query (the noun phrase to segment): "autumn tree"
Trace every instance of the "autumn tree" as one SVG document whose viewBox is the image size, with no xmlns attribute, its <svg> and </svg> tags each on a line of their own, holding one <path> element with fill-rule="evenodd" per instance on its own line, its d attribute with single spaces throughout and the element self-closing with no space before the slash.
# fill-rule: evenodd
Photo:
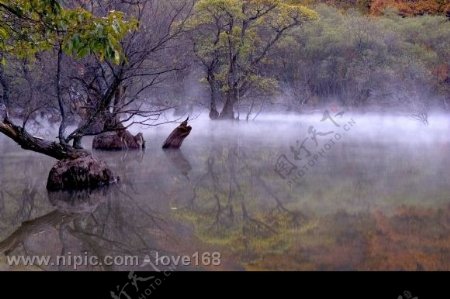
<svg viewBox="0 0 450 299">
<path fill-rule="evenodd" d="M 258 69 L 264 62 L 270 51 L 291 29 L 301 25 L 305 22 L 316 18 L 315 12 L 301 5 L 295 4 L 288 4 L 282 1 L 275 0 L 199 0 L 194 7 L 194 15 L 191 21 L 190 25 L 193 30 L 194 52 L 203 66 L 211 91 L 211 112 L 211 118 L 234 119 L 234 105 L 252 88 L 267 90 L 273 89 L 276 82 L 275 78 L 268 78 L 261 74 Z M 223 99 L 224 104 L 221 114 L 217 113 L 216 102 L 219 97 Z"/>
</svg>

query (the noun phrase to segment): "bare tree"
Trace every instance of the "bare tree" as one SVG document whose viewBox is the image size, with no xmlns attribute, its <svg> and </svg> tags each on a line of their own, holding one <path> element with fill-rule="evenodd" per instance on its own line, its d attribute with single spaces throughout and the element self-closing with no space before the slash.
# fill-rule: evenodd
<svg viewBox="0 0 450 299">
<path fill-rule="evenodd" d="M 100 15 L 114 9 L 122 11 L 138 20 L 140 27 L 122 42 L 127 60 L 118 65 L 104 61 L 99 57 L 91 57 L 82 61 L 74 61 L 68 74 L 70 85 L 65 88 L 67 92 L 65 106 L 68 102 L 81 120 L 77 128 L 64 138 L 65 142 L 73 141 L 75 147 L 79 148 L 81 144 L 81 137 L 89 135 L 97 135 L 110 131 L 122 131 L 135 124 L 150 126 L 155 125 L 161 114 L 174 107 L 171 105 L 152 104 L 149 100 L 148 91 L 153 87 L 164 81 L 170 73 L 178 71 L 185 67 L 182 61 L 170 58 L 178 49 L 176 42 L 183 37 L 185 30 L 185 22 L 189 18 L 192 7 L 191 1 L 186 0 L 182 1 L 176 0 L 162 2 L 155 0 L 125 1 L 107 1 L 97 0 L 90 3 L 88 7 Z M 67 124 L 62 124 L 64 132 Z"/>
</svg>

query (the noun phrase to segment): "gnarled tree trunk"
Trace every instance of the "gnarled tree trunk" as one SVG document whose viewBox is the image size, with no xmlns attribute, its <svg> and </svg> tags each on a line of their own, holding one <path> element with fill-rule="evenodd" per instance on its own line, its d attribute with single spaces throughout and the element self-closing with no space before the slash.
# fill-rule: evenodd
<svg viewBox="0 0 450 299">
<path fill-rule="evenodd" d="M 0 124 L 0 132 L 12 139 L 24 149 L 44 154 L 60 161 L 53 168 L 48 176 L 47 189 L 52 191 L 61 190 L 86 189 L 109 185 L 117 180 L 105 163 L 94 159 L 89 152 L 82 150 L 78 150 L 66 144 L 62 144 L 45 140 L 31 135 L 25 129 L 14 124 L 8 119 L 6 109 L 0 109 L 0 116 L 4 117 Z"/>
<path fill-rule="evenodd" d="M 29 150 L 36 152 L 41 153 L 54 158 L 58 160 L 69 159 L 76 159 L 82 157 L 88 156 L 90 154 L 86 151 L 82 150 L 78 150 L 68 145 L 61 145 L 60 143 L 48 141 L 37 137 L 34 137 L 21 127 L 15 125 L 6 117 L 0 124 L 0 132 L 12 139 L 24 149 Z"/>
</svg>

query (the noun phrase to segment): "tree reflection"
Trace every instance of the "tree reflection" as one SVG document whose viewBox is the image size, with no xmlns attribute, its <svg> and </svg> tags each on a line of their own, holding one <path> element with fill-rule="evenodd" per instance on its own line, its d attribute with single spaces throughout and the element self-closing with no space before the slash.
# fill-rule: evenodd
<svg viewBox="0 0 450 299">
<path fill-rule="evenodd" d="M 298 210 L 286 207 L 286 205 L 266 181 L 263 175 L 269 175 L 263 171 L 264 162 L 254 157 L 250 159 L 245 152 L 249 152 L 248 149 L 241 149 L 241 145 L 234 143 L 225 145 L 214 145 L 210 150 L 205 162 L 204 172 L 199 175 L 193 186 L 193 195 L 185 208 L 178 211 L 178 215 L 183 219 L 194 223 L 197 235 L 205 242 L 218 245 L 225 245 L 236 250 L 238 254 L 257 256 L 264 250 L 273 250 L 282 243 L 288 242 L 288 238 L 281 237 L 305 222 L 306 218 L 304 214 Z M 289 196 L 283 193 L 283 198 L 289 200 Z M 253 150 L 254 155 L 260 154 L 257 150 Z M 259 164 L 250 164 L 256 160 Z"/>
<path fill-rule="evenodd" d="M 373 185 L 375 174 L 367 171 L 367 164 L 337 163 L 337 159 L 309 174 L 308 179 L 298 189 L 290 190 L 276 180 L 277 175 L 273 170 L 270 151 L 252 147 L 251 142 L 242 143 L 215 142 L 207 145 L 196 158 L 189 152 L 162 153 L 159 157 L 139 155 L 135 153 L 106 153 L 113 168 L 120 169 L 121 182 L 116 186 L 91 192 L 63 193 L 46 193 L 43 177 L 47 175 L 48 165 L 54 162 L 38 159 L 20 159 L 20 164 L 1 162 L 4 172 L 12 174 L 15 168 L 27 170 L 15 172 L 15 177 L 0 174 L 1 189 L 0 194 L 0 268 L 5 266 L 4 253 L 13 256 L 95 256 L 101 259 L 106 256 L 139 256 L 145 266 L 79 266 L 80 270 L 154 270 L 155 250 L 161 255 L 191 255 L 197 251 L 219 251 L 222 255 L 223 269 L 344 270 L 354 269 L 427 270 L 449 270 L 449 217 L 448 194 L 442 194 L 442 204 L 417 205 L 410 203 L 403 206 L 381 205 L 368 186 Z M 337 173 L 348 178 L 348 188 L 343 188 L 341 179 L 336 185 L 327 183 L 328 172 Z M 45 270 L 74 270 L 68 266 L 41 266 Z M 404 199 L 385 196 L 393 202 L 404 203 Z M 18 266 L 13 269 L 31 269 Z"/>
<path fill-rule="evenodd" d="M 188 159 L 186 158 L 181 150 L 180 150 L 169 149 L 164 151 L 164 153 L 170 162 L 172 166 L 173 166 L 184 176 L 189 180 L 188 174 L 192 169 L 192 167 Z"/>
<path fill-rule="evenodd" d="M 96 256 L 101 260 L 108 256 L 140 256 L 142 261 L 148 255 L 157 248 L 161 234 L 167 235 L 171 233 L 169 225 L 159 216 L 137 204 L 131 194 L 125 192 L 126 186 L 120 185 L 118 186 L 93 191 L 48 193 L 48 198 L 54 208 L 42 216 L 23 221 L 16 229 L 0 242 L 0 253 L 7 255 L 42 256 L 46 255 L 56 256 L 79 255 Z M 78 269 L 101 269 L 105 270 L 124 269 L 135 269 L 144 270 L 138 265 L 82 265 Z M 19 202 L 19 211 L 23 210 L 29 199 Z M 57 270 L 72 269 L 69 265 L 58 265 Z M 57 266 L 42 266 L 43 269 L 52 269 Z M 162 249 L 158 252 L 162 253 L 166 251 Z"/>
</svg>

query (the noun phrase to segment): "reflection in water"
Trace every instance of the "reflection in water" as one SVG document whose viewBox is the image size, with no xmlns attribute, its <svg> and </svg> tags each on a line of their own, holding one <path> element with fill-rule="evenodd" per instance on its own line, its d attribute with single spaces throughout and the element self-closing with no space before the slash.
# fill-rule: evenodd
<svg viewBox="0 0 450 299">
<path fill-rule="evenodd" d="M 181 150 L 167 149 L 168 150 L 164 150 L 164 152 L 173 167 L 174 167 L 182 174 L 187 178 L 189 179 L 188 175 L 189 173 L 192 169 L 192 167 L 190 163 Z"/>
<path fill-rule="evenodd" d="M 349 270 L 450 270 L 450 209 L 448 137 L 443 137 L 439 128 L 434 130 L 432 117 L 429 127 L 402 128 L 404 136 L 416 136 L 415 140 L 380 136 L 378 132 L 364 127 L 365 120 L 358 120 L 358 128 L 337 145 L 303 179 L 299 185 L 290 185 L 274 171 L 274 163 L 281 154 L 290 154 L 289 146 L 306 135 L 309 123 L 294 123 L 281 130 L 279 135 L 262 138 L 263 133 L 274 129 L 270 126 L 233 125 L 222 131 L 216 128 L 197 129 L 190 138 L 202 141 L 187 139 L 182 151 L 162 151 L 159 147 L 167 132 L 159 131 L 149 139 L 147 152 L 110 153 L 98 152 L 93 153 L 105 160 L 122 179 L 117 186 L 93 192 L 48 194 L 45 190 L 45 180 L 53 160 L 27 152 L 16 153 L 14 145 L 1 138 L 0 172 L 0 269 L 33 269 L 33 267 L 7 266 L 4 255 L 98 256 L 140 256 L 141 266 L 80 266 L 79 269 L 109 270 L 116 269 L 154 270 L 155 261 L 141 263 L 156 251 L 161 255 L 192 255 L 196 252 L 221 252 L 221 266 L 193 266 L 178 269 L 200 269 Z M 391 132 L 398 122 L 377 123 L 385 132 Z M 69 266 L 42 266 L 41 269 L 73 269 Z"/>
<path fill-rule="evenodd" d="M 48 196 L 50 203 L 60 211 L 68 214 L 72 213 L 76 214 L 93 213 L 97 208 L 99 204 L 106 201 L 110 197 L 111 189 L 109 188 L 101 188 L 96 190 L 91 190 L 68 192 L 63 191 L 57 192 L 49 192 Z"/>
<path fill-rule="evenodd" d="M 57 210 L 56 210 L 38 218 L 28 221 L 23 222 L 18 229 L 17 229 L 9 236 L 0 243 L 0 251 L 8 255 L 13 251 L 16 250 L 19 245 L 24 245 L 28 238 L 46 231 L 51 228 L 55 228 L 57 226 L 71 221 L 74 217 L 68 217 L 68 215 Z"/>
<path fill-rule="evenodd" d="M 41 269 L 76 270 L 96 269 L 111 270 L 116 269 L 163 270 L 164 267 L 153 268 L 155 263 L 147 263 L 147 267 L 142 267 L 146 256 L 153 257 L 152 253 L 160 241 L 155 239 L 170 239 L 170 222 L 149 211 L 138 212 L 141 208 L 133 200 L 131 196 L 123 193 L 120 186 L 88 192 L 68 192 L 48 193 L 49 199 L 55 209 L 39 217 L 22 222 L 15 230 L 0 242 L 0 253 L 17 256 L 54 256 L 63 256 L 67 258 L 64 265 L 40 265 Z M 76 269 L 69 261 L 76 256 L 88 257 L 93 256 L 103 260 L 108 256 L 139 256 L 138 262 L 130 265 L 98 265 L 94 264 L 86 265 L 78 265 Z M 162 254 L 169 254 L 163 248 L 157 250 Z M 124 200 L 119 200 L 119 194 L 126 195 Z M 129 215 L 141 216 L 141 220 Z"/>
<path fill-rule="evenodd" d="M 251 261 L 264 252 L 270 251 L 275 247 L 284 246 L 286 241 L 282 236 L 284 230 L 300 226 L 306 218 L 299 210 L 286 208 L 280 199 L 276 196 L 274 192 L 264 181 L 262 177 L 262 172 L 249 165 L 247 155 L 235 144 L 230 144 L 226 147 L 213 147 L 211 154 L 206 161 L 206 173 L 202 175 L 194 188 L 194 194 L 188 206 L 178 212 L 179 217 L 195 224 L 196 233 L 204 242 L 227 247 L 227 251 L 233 254 L 233 258 L 245 262 Z M 260 200 L 267 200 L 262 208 Z"/>
</svg>

